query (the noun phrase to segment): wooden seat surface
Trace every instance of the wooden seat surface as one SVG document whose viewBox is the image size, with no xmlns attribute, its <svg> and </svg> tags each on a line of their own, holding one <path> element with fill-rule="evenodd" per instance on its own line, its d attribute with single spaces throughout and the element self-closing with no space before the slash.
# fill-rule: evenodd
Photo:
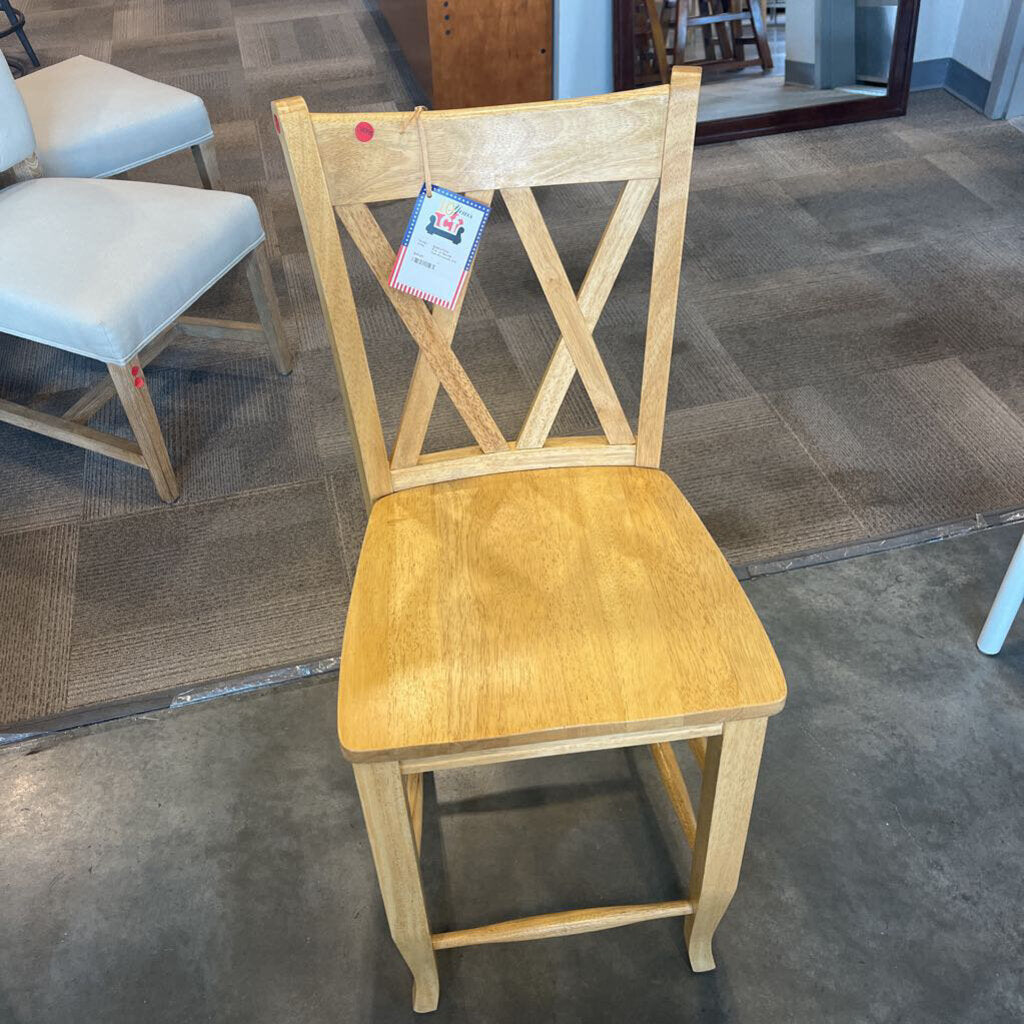
<svg viewBox="0 0 1024 1024">
<path fill-rule="evenodd" d="M 338 720 L 342 748 L 352 761 L 370 761 L 766 716 L 783 708 L 787 689 L 771 644 L 735 576 L 694 511 L 667 475 L 651 468 L 585 467 L 505 473 L 414 488 L 384 496 L 372 507 L 349 608 L 341 660 Z"/>
</svg>

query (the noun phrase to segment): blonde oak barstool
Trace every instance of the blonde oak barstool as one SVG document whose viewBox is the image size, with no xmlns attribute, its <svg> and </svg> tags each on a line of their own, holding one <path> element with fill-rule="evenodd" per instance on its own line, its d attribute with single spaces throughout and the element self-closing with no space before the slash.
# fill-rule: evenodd
<svg viewBox="0 0 1024 1024">
<path fill-rule="evenodd" d="M 423 181 L 421 146 L 406 113 L 310 114 L 301 97 L 273 104 L 336 360 L 370 515 L 347 618 L 341 659 L 338 720 L 341 745 L 353 767 L 392 936 L 414 977 L 413 1008 L 429 1012 L 438 1005 L 437 949 L 580 933 L 664 917 L 683 917 L 690 961 L 698 972 L 714 968 L 711 939 L 736 889 L 768 716 L 782 709 L 787 689 L 772 647 L 730 568 L 687 501 L 659 466 L 670 367 L 700 71 L 675 68 L 670 84 L 645 90 L 569 101 L 422 113 L 433 181 L 489 204 L 499 190 L 540 281 L 561 335 L 517 439 L 505 439 L 451 346 L 459 315 L 386 287 L 388 297 L 420 348 L 394 445 L 386 446 L 338 231 L 339 220 L 384 286 L 395 256 L 367 204 L 415 197 Z M 432 934 L 419 869 L 423 773 L 451 768 L 648 744 L 693 853 L 688 897 L 659 903 L 583 909 Z M 660 188 L 642 392 L 636 430 L 625 415 L 591 333 L 658 184 Z M 624 180 L 616 206 L 578 294 L 574 295 L 530 186 Z M 477 442 L 471 448 L 424 454 L 421 447 L 439 387 L 444 387 Z M 595 407 L 604 435 L 554 439 L 548 432 L 577 372 Z M 688 739 L 703 770 L 696 816 L 670 743 Z"/>
</svg>

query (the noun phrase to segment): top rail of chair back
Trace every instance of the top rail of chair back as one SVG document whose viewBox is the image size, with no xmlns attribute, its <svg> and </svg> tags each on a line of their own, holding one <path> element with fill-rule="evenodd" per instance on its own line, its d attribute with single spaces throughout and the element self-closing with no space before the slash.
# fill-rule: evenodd
<svg viewBox="0 0 1024 1024">
<path fill-rule="evenodd" d="M 0 147 L 0 172 L 5 171 L 31 156 L 35 150 L 35 137 L 25 106 L 5 59 L 0 59 Z"/>
<path fill-rule="evenodd" d="M 432 182 L 459 192 L 516 187 L 661 177 L 669 85 L 629 92 L 576 99 L 504 106 L 421 112 Z M 310 115 L 331 201 L 335 206 L 408 198 L 417 195 L 425 178 L 418 129 L 409 111 L 376 113 L 314 113 Z M 674 74 L 671 88 L 699 88 L 700 70 L 680 67 Z M 304 100 L 278 100 L 274 112 L 305 110 Z"/>
</svg>

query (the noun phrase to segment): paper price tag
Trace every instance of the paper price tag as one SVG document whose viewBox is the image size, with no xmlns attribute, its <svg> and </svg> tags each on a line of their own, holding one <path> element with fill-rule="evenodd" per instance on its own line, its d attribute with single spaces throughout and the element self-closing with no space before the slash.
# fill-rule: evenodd
<svg viewBox="0 0 1024 1024">
<path fill-rule="evenodd" d="M 433 185 L 431 197 L 427 197 L 425 184 L 420 191 L 389 279 L 391 287 L 448 309 L 453 309 L 464 285 L 490 211 L 488 206 L 454 192 Z"/>
</svg>

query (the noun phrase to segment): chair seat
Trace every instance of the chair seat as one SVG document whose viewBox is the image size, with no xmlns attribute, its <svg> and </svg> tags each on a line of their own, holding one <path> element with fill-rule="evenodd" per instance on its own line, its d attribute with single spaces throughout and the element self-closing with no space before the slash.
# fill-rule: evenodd
<svg viewBox="0 0 1024 1024">
<path fill-rule="evenodd" d="M 179 316 L 216 281 L 262 241 L 264 235 L 255 203 L 244 195 L 141 182 L 42 178 L 24 182 L 0 191 L 0 218 L 8 244 L 0 248 L 0 330 L 90 357 L 123 365 L 161 330 Z"/>
<path fill-rule="evenodd" d="M 16 82 L 35 131 L 37 153 L 46 175 L 68 177 L 108 177 L 211 138 L 213 134 L 206 108 L 199 97 L 171 86 L 156 82 L 115 66 L 83 56 L 78 56 L 28 74 Z"/>
<path fill-rule="evenodd" d="M 355 761 L 382 760 L 531 742 L 683 726 L 774 714 L 783 706 L 787 689 L 771 644 L 729 565 L 684 497 L 666 474 L 653 469 L 588 467 L 508 473 L 415 488 L 383 497 L 372 507 L 349 606 L 341 659 L 338 732 L 346 756 Z"/>
</svg>

